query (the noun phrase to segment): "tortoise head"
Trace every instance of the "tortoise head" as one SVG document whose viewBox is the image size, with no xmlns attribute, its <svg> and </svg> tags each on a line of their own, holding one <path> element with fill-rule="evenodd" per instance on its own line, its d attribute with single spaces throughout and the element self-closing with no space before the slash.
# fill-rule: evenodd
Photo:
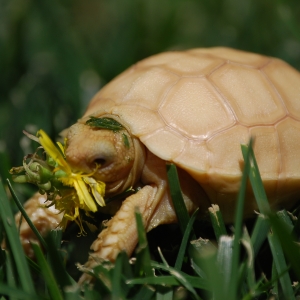
<svg viewBox="0 0 300 300">
<path fill-rule="evenodd" d="M 93 177 L 106 183 L 106 195 L 113 195 L 122 192 L 139 181 L 145 158 L 144 149 L 139 140 L 131 136 L 130 132 L 115 118 L 108 117 L 98 118 L 92 118 L 86 121 L 86 118 L 70 127 L 67 136 L 66 159 L 74 171 L 88 173 L 95 172 Z"/>
</svg>

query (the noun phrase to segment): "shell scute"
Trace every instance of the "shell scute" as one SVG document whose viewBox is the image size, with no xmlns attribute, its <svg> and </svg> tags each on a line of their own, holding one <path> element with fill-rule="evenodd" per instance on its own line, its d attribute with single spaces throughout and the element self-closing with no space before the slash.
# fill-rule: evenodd
<svg viewBox="0 0 300 300">
<path fill-rule="evenodd" d="M 296 121 L 291 118 L 286 118 L 277 124 L 276 127 L 279 138 L 280 149 L 282 164 L 281 176 L 288 178 L 295 178 L 300 179 L 300 161 L 299 157 L 300 133 L 300 122 Z"/>
<path fill-rule="evenodd" d="M 224 104 L 224 102 L 220 95 L 213 87 L 206 78 L 181 78 L 172 88 L 168 93 L 163 102 L 159 110 L 159 112 L 168 125 L 189 138 L 206 139 L 211 134 L 216 131 L 232 126 L 235 122 L 233 114 Z"/>
<path fill-rule="evenodd" d="M 170 128 L 166 126 L 165 128 L 158 130 L 152 134 L 143 136 L 140 138 L 142 142 L 146 144 L 148 149 L 153 153 L 157 153 L 157 149 L 160 149 L 159 153 L 159 157 L 167 161 L 171 161 L 181 153 L 184 147 L 186 141 L 177 132 Z"/>
<path fill-rule="evenodd" d="M 137 105 L 132 105 L 123 104 L 114 106 L 111 113 L 118 116 L 127 123 L 125 125 L 131 129 L 131 133 L 136 136 L 139 137 L 146 135 L 149 135 L 160 129 L 165 127 L 165 123 L 160 117 L 157 113 L 143 106 Z"/>
<path fill-rule="evenodd" d="M 281 96 L 288 111 L 290 115 L 300 121 L 300 73 L 298 72 L 286 63 L 275 58 L 271 63 L 264 67 L 263 70 L 268 77 L 272 82 L 272 83 L 278 92 Z"/>
<path fill-rule="evenodd" d="M 260 169 L 260 174 L 265 178 L 276 180 L 278 180 L 281 168 L 282 168 L 281 163 L 281 157 L 279 145 L 278 134 L 276 128 L 273 126 L 258 126 L 250 128 L 250 136 L 254 137 L 254 143 L 253 148 L 256 155 L 256 159 Z"/>
<path fill-rule="evenodd" d="M 246 66 L 256 68 L 262 67 L 263 66 L 269 62 L 270 58 L 258 54 L 246 52 L 232 49 L 223 47 L 215 47 L 217 48 L 212 48 L 192 49 L 187 52 L 192 53 L 198 55 L 205 55 L 221 59 L 225 62 L 229 62 L 237 64 L 240 64 L 246 67 Z"/>
<path fill-rule="evenodd" d="M 207 75 L 215 69 L 222 65 L 225 62 L 221 59 L 218 59 L 210 57 L 198 56 L 190 55 L 186 55 L 181 57 L 177 60 L 169 62 L 163 65 L 171 71 L 181 76 L 198 76 L 196 77 Z"/>
<path fill-rule="evenodd" d="M 143 106 L 152 110 L 157 111 L 160 103 L 164 96 L 171 87 L 178 81 L 178 77 L 167 70 L 157 67 L 146 68 L 143 72 L 142 71 L 139 75 L 131 84 L 130 88 L 127 93 L 122 99 L 122 103 L 131 104 L 137 104 Z"/>
<path fill-rule="evenodd" d="M 205 182 L 205 178 L 207 177 L 206 173 L 207 173 L 210 167 L 210 153 L 208 150 L 207 145 L 205 141 L 187 140 L 183 151 L 172 161 L 184 169 L 187 169 L 192 176 L 200 182 Z M 197 157 L 197 159 L 194 158 Z"/>
<path fill-rule="evenodd" d="M 237 125 L 229 129 L 223 131 L 212 137 L 207 143 L 208 148 L 211 153 L 210 158 L 210 166 L 211 164 L 210 172 L 216 172 L 220 174 L 225 174 L 233 176 L 240 176 L 243 164 L 243 159 L 240 144 L 246 144 L 249 142 L 250 136 L 248 128 L 240 125 Z"/>
<path fill-rule="evenodd" d="M 238 122 L 245 125 L 252 126 L 260 124 L 273 124 L 286 115 L 286 109 L 278 95 L 273 87 L 259 69 L 247 68 L 238 65 L 230 64 L 226 64 L 211 74 L 209 78 L 214 84 L 230 105 L 235 113 L 237 117 Z"/>
<path fill-rule="evenodd" d="M 136 64 L 137 67 L 142 67 L 163 66 L 174 61 L 176 61 L 184 57 L 186 53 L 182 52 L 178 52 L 174 51 L 175 52 L 170 52 L 160 53 L 145 59 L 141 61 Z"/>
</svg>

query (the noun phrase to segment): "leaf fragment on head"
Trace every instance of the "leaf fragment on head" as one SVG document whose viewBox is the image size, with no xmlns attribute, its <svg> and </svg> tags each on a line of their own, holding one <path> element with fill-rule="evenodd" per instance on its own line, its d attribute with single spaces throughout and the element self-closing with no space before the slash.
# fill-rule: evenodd
<svg viewBox="0 0 300 300">
<path fill-rule="evenodd" d="M 120 123 L 115 120 L 111 118 L 103 117 L 104 118 L 99 118 L 91 116 L 89 120 L 86 121 L 86 125 L 93 127 L 115 131 L 119 131 L 123 129 L 125 128 L 120 124 Z"/>
<path fill-rule="evenodd" d="M 127 149 L 131 148 L 130 147 L 130 145 L 128 137 L 124 132 L 122 135 L 124 144 Z"/>
</svg>

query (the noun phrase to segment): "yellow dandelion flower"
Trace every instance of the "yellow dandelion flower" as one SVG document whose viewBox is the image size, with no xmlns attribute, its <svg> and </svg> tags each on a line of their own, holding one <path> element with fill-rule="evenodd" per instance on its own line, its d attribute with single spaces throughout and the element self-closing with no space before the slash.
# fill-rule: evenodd
<svg viewBox="0 0 300 300">
<path fill-rule="evenodd" d="M 105 183 L 100 181 L 95 180 L 92 176 L 94 172 L 90 174 L 84 174 L 77 172 L 73 172 L 66 160 L 64 156 L 64 147 L 61 143 L 57 143 L 60 149 L 60 151 L 49 137 L 43 130 L 39 130 L 37 135 L 42 146 L 47 153 L 56 163 L 54 171 L 57 175 L 58 180 L 62 182 L 63 185 L 72 187 L 77 191 L 75 197 L 73 192 L 62 195 L 62 198 L 55 202 L 56 208 L 61 211 L 64 211 L 64 219 L 75 221 L 79 224 L 81 231 L 83 230 L 79 213 L 79 208 L 88 211 L 97 212 L 97 207 L 96 202 L 101 206 L 105 206 L 104 196 L 105 190 Z M 93 200 L 92 194 L 94 198 Z"/>
</svg>

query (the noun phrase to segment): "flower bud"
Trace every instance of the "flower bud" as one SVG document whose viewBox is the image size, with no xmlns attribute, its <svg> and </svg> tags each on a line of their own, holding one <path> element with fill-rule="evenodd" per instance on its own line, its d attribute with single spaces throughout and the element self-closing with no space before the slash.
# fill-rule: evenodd
<svg viewBox="0 0 300 300">
<path fill-rule="evenodd" d="M 40 184 L 37 184 L 39 188 L 40 189 L 45 191 L 49 191 L 50 190 L 52 186 L 50 181 L 48 181 L 48 182 Z"/>
</svg>

